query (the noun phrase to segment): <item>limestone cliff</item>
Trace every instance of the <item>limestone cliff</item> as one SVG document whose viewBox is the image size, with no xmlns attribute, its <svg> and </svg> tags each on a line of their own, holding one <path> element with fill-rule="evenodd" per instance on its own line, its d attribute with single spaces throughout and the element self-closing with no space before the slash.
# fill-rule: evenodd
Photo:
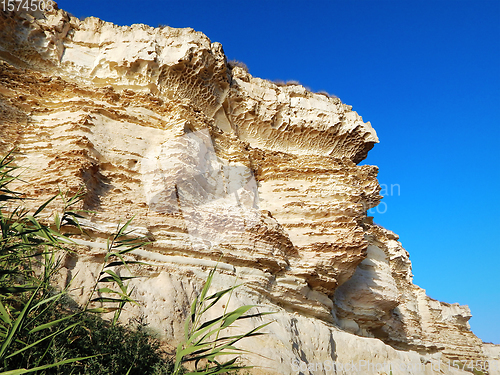
<svg viewBox="0 0 500 375">
<path fill-rule="evenodd" d="M 104 250 L 106 237 L 115 230 L 117 223 L 134 216 L 135 231 L 151 238 L 153 243 L 134 252 L 134 257 L 149 263 L 133 271 L 145 277 L 135 284 L 135 297 L 141 306 L 128 309 L 127 315 L 140 315 L 169 342 L 176 344 L 183 334 L 182 323 L 190 302 L 201 286 L 208 269 L 220 260 L 216 287 L 232 285 L 236 278 L 246 283 L 234 296 L 232 304 L 252 303 L 277 312 L 267 335 L 250 340 L 244 345 L 259 356 L 248 355 L 247 361 L 259 366 L 255 374 L 332 373 L 323 365 L 330 360 L 339 364 L 386 363 L 400 367 L 398 374 L 432 374 L 438 364 L 442 374 L 464 373 L 448 365 L 448 360 L 494 361 L 497 347 L 484 345 L 469 329 L 469 307 L 435 301 L 412 282 L 411 261 L 395 234 L 373 223 L 366 211 L 380 203 L 377 167 L 357 165 L 378 140 L 374 129 L 341 100 L 310 92 L 300 85 L 280 85 L 250 76 L 244 69 L 228 65 L 221 45 L 192 29 L 152 28 L 141 24 L 123 28 L 94 18 L 79 20 L 58 9 L 44 12 L 0 12 L 0 152 L 17 147 L 17 162 L 26 168 L 22 178 L 30 184 L 18 186 L 30 196 L 46 199 L 61 189 L 76 191 L 83 185 L 87 191 L 83 208 L 94 211 L 82 222 L 92 237 L 80 237 L 78 255 L 66 258 L 65 271 L 80 288 L 72 297 L 83 302 L 87 294 L 86 283 L 97 270 L 97 262 Z M 381 368 L 345 368 L 337 368 L 337 374 L 382 373 Z"/>
</svg>

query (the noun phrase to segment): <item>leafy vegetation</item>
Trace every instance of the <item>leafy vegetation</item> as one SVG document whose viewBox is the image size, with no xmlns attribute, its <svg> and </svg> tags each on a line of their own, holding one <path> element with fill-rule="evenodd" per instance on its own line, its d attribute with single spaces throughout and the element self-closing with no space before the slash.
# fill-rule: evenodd
<svg viewBox="0 0 500 375">
<path fill-rule="evenodd" d="M 41 324 L 45 322 L 51 323 L 64 316 L 70 316 L 68 320 L 46 331 L 32 332 L 25 330 L 17 337 L 20 341 L 19 346 L 39 341 L 52 334 L 57 333 L 46 346 L 42 345 L 37 345 L 22 353 L 7 359 L 5 369 L 17 369 L 28 368 L 33 370 L 38 366 L 49 366 L 57 363 L 62 364 L 66 362 L 65 366 L 57 365 L 38 372 L 46 374 L 84 374 L 101 375 L 128 374 L 132 375 L 155 374 L 171 374 L 173 369 L 173 361 L 161 350 L 159 341 L 151 337 L 140 324 L 134 327 L 127 327 L 118 324 L 114 325 L 102 319 L 97 314 L 85 313 L 76 316 L 59 306 L 52 309 L 48 309 L 43 316 L 38 317 L 37 322 Z M 78 359 L 70 362 L 67 359 Z"/>
<path fill-rule="evenodd" d="M 118 227 L 116 233 L 108 239 L 106 254 L 87 303 L 83 307 L 74 308 L 67 293 L 69 285 L 63 290 L 57 290 L 50 284 L 61 269 L 61 256 L 70 251 L 71 233 L 84 233 L 78 222 L 82 212 L 73 208 L 83 197 L 82 190 L 71 196 L 61 193 L 45 202 L 32 213 L 21 205 L 26 198 L 8 187 L 16 178 L 12 155 L 10 154 L 0 160 L 0 339 L 0 375 L 37 374 L 147 375 L 172 374 L 185 374 L 184 362 L 195 362 L 195 371 L 188 374 L 214 374 L 229 373 L 250 367 L 237 364 L 237 357 L 219 362 L 219 356 L 237 355 L 245 352 L 234 345 L 244 338 L 260 335 L 259 331 L 270 323 L 265 323 L 244 334 L 222 336 L 223 331 L 242 319 L 261 317 L 269 313 L 246 314 L 255 306 L 246 305 L 229 312 L 225 309 L 223 315 L 205 322 L 204 315 L 226 296 L 230 297 L 236 286 L 208 295 L 216 269 L 211 271 L 200 294 L 193 302 L 185 326 L 185 340 L 177 349 L 175 361 L 162 351 L 159 341 L 147 334 L 144 323 L 136 322 L 135 327 L 119 325 L 120 314 L 127 303 L 137 303 L 130 296 L 129 282 L 135 276 L 122 276 L 118 269 L 125 269 L 132 275 L 129 265 L 140 263 L 125 259 L 127 253 L 146 244 L 146 239 L 134 237 L 128 229 L 130 221 Z M 57 197 L 63 198 L 63 212 L 53 215 L 54 223 L 50 225 L 39 218 L 47 207 Z M 109 322 L 102 319 L 100 314 L 114 312 L 113 319 Z M 96 303 L 103 307 L 92 307 Z"/>
<path fill-rule="evenodd" d="M 237 356 L 225 361 L 219 362 L 217 357 L 244 353 L 244 350 L 235 346 L 236 343 L 245 338 L 264 334 L 260 330 L 273 322 L 265 323 L 243 334 L 224 336 L 220 337 L 224 330 L 232 326 L 235 322 L 250 318 L 261 317 L 273 312 L 260 312 L 253 314 L 246 314 L 255 305 L 246 305 L 229 312 L 227 310 L 232 291 L 239 286 L 237 285 L 210 295 L 207 295 L 217 268 L 210 270 L 209 275 L 199 296 L 195 298 L 191 306 L 190 313 L 185 323 L 185 341 L 177 347 L 174 375 L 180 374 L 181 364 L 193 360 L 195 364 L 195 371 L 186 375 L 196 374 L 207 375 L 217 374 L 251 368 L 251 366 L 242 366 L 237 363 Z M 217 304 L 225 295 L 229 295 L 223 315 L 204 322 L 202 318 L 206 312 Z"/>
<path fill-rule="evenodd" d="M 141 326 L 136 330 L 117 325 L 119 315 L 126 303 L 136 303 L 130 298 L 127 281 L 133 277 L 123 277 L 113 270 L 117 267 L 127 267 L 131 263 L 123 258 L 125 254 L 144 244 L 143 239 L 129 239 L 127 229 L 130 221 L 120 227 L 108 242 L 108 250 L 88 303 L 81 309 L 72 310 L 68 308 L 67 288 L 58 292 L 50 284 L 60 269 L 60 259 L 57 255 L 69 251 L 68 245 L 72 243 L 68 233 L 62 233 L 62 229 L 68 226 L 79 227 L 80 211 L 71 209 L 83 196 L 81 191 L 70 197 L 60 194 L 64 202 L 63 213 L 54 215 L 54 225 L 43 224 L 38 218 L 56 196 L 44 203 L 32 214 L 20 205 L 25 198 L 19 193 L 10 189 L 9 185 L 16 179 L 12 156 L 9 154 L 0 161 L 0 284 L 0 336 L 2 343 L 0 351 L 0 374 L 22 374 L 29 373 L 52 374 L 146 374 L 168 373 L 172 364 L 159 349 L 159 343 L 145 333 Z M 94 314 L 114 311 L 114 318 L 110 324 Z M 110 307 L 90 308 L 89 304 L 94 302 L 105 303 Z M 12 201 L 19 204 L 7 207 Z"/>
</svg>

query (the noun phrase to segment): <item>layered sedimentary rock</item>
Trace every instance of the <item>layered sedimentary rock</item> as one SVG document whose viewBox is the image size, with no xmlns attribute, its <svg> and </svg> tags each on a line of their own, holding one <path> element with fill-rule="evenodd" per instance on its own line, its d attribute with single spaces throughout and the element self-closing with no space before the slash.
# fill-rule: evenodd
<svg viewBox="0 0 500 375">
<path fill-rule="evenodd" d="M 66 257 L 63 281 L 74 278 L 74 298 L 83 304 L 106 247 L 106 239 L 120 223 L 134 216 L 133 229 L 151 240 L 151 244 L 135 251 L 133 257 L 149 264 L 132 270 L 143 278 L 133 282 L 139 307 L 130 307 L 124 316 L 141 315 L 166 341 L 175 344 L 182 339 L 182 326 L 190 301 L 199 291 L 208 270 L 219 262 L 215 288 L 233 285 L 237 279 L 246 283 L 235 292 L 231 304 L 259 304 L 259 309 L 277 311 L 267 334 L 244 343 L 260 356 L 248 356 L 247 361 L 260 366 L 254 373 L 331 373 L 325 364 L 332 360 L 339 364 L 384 363 L 399 366 L 402 374 L 427 374 L 439 365 L 441 373 L 462 373 L 448 364 L 447 360 L 478 361 L 495 360 L 496 346 L 485 345 L 469 330 L 470 309 L 433 300 L 412 283 L 411 262 L 395 234 L 374 224 L 366 212 L 380 202 L 377 167 L 357 165 L 378 140 L 374 129 L 339 99 L 312 93 L 299 85 L 282 86 L 253 77 L 241 68 L 228 66 L 222 47 L 193 29 L 153 28 L 141 24 L 123 28 L 94 18 L 77 20 L 61 10 L 46 12 L 1 12 L 0 19 L 0 148 L 3 153 L 16 146 L 17 163 L 26 168 L 19 189 L 44 201 L 61 189 L 75 192 L 83 186 L 86 192 L 82 208 L 92 211 L 82 223 L 90 237 L 80 236 L 76 255 Z M 354 368 L 337 368 L 339 374 L 390 372 L 387 368 Z M 249 319 L 247 329 L 259 323 Z"/>
</svg>

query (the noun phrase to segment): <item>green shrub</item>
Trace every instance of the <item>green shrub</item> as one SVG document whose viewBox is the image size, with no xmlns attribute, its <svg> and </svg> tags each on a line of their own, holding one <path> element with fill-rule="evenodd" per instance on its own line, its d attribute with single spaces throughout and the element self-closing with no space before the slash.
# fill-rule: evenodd
<svg viewBox="0 0 500 375">
<path fill-rule="evenodd" d="M 188 373 L 203 375 L 228 373 L 251 367 L 237 365 L 237 357 L 218 363 L 219 357 L 245 352 L 234 345 L 242 339 L 263 334 L 259 330 L 271 323 L 265 323 L 246 333 L 226 336 L 221 332 L 243 319 L 262 317 L 268 313 L 247 314 L 253 305 L 242 306 L 233 311 L 224 310 L 223 316 L 204 322 L 204 313 L 214 306 L 226 295 L 230 296 L 236 286 L 208 295 L 216 269 L 211 270 L 200 295 L 193 301 L 185 326 L 185 341 L 178 346 L 174 363 L 160 348 L 160 342 L 147 334 L 143 324 L 125 327 L 117 322 L 126 303 L 137 303 L 130 297 L 128 282 L 133 276 L 123 277 L 114 271 L 115 267 L 127 267 L 140 262 L 128 261 L 123 256 L 146 243 L 144 238 L 135 238 L 127 228 L 131 221 L 117 228 L 117 232 L 108 239 L 107 251 L 87 304 L 81 308 L 71 309 L 66 289 L 58 291 L 52 287 L 51 281 L 61 268 L 58 253 L 68 251 L 69 233 L 63 233 L 63 229 L 68 226 L 80 228 L 78 221 L 81 211 L 71 208 L 83 198 L 83 191 L 69 197 L 61 193 L 48 200 L 32 213 L 20 206 L 25 198 L 8 187 L 16 178 L 12 173 L 17 169 L 10 154 L 0 160 L 0 340 L 0 375 L 42 374 L 137 375 L 184 374 L 183 362 L 195 361 L 196 371 Z M 54 215 L 54 223 L 50 225 L 39 221 L 38 217 L 57 196 L 63 198 L 64 208 L 62 213 Z M 98 313 L 115 312 L 111 322 L 103 321 Z M 90 303 L 103 303 L 106 307 L 90 308 Z M 3 202 L 19 202 L 17 207 L 7 207 Z"/>
<path fill-rule="evenodd" d="M 68 251 L 67 246 L 72 241 L 60 231 L 66 226 L 78 226 L 79 211 L 70 208 L 82 199 L 81 191 L 70 197 L 60 194 L 64 201 L 64 209 L 61 215 L 55 215 L 55 222 L 52 226 L 41 222 L 37 218 L 57 196 L 50 199 L 32 213 L 21 206 L 24 199 L 21 194 L 10 189 L 9 184 L 17 178 L 14 174 L 17 168 L 13 163 L 13 158 L 9 154 L 0 161 L 0 370 L 0 374 L 9 375 L 29 373 L 48 374 L 153 374 L 168 373 L 172 364 L 159 349 L 159 343 L 147 335 L 141 326 L 134 330 L 117 324 L 118 317 L 125 304 L 133 301 L 128 294 L 127 280 L 132 277 L 120 277 L 113 269 L 118 266 L 128 266 L 129 262 L 124 259 L 125 254 L 145 243 L 141 239 L 131 238 L 126 230 L 130 221 L 117 229 L 117 233 L 108 240 L 108 251 L 90 297 L 90 302 L 105 303 L 112 306 L 105 308 L 88 308 L 88 303 L 83 309 L 72 311 L 67 306 L 67 290 L 57 291 L 49 283 L 60 270 L 60 262 L 56 255 L 61 252 Z M 91 313 L 115 311 L 114 321 L 108 323 Z M 4 202 L 20 204 L 8 207 Z M 96 292 L 100 293 L 99 297 L 92 298 Z"/>
<path fill-rule="evenodd" d="M 149 335 L 142 324 L 138 323 L 135 327 L 131 326 L 114 325 L 95 314 L 83 312 L 77 315 L 66 309 L 62 304 L 44 312 L 36 321 L 40 324 L 51 322 L 66 316 L 71 317 L 61 324 L 47 330 L 30 333 L 30 325 L 17 336 L 18 341 L 13 345 L 12 351 L 39 340 L 46 336 L 70 326 L 76 326 L 57 335 L 47 344 L 34 346 L 30 349 L 10 358 L 4 362 L 5 369 L 31 368 L 59 362 L 70 358 L 87 357 L 87 360 L 77 361 L 65 366 L 57 366 L 38 373 L 64 375 L 68 374 L 119 375 L 125 374 L 136 375 L 143 375 L 170 374 L 173 370 L 173 361 L 160 349 L 160 342 Z"/>
</svg>

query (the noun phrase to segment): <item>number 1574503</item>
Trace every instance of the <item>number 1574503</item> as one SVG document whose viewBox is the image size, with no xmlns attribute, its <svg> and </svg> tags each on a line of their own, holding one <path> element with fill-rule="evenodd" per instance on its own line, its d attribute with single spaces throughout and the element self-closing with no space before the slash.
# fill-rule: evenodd
<svg viewBox="0 0 500 375">
<path fill-rule="evenodd" d="M 55 5 L 54 1 L 48 0 L 0 0 L 3 12 L 10 11 L 8 12 L 17 11 L 33 11 L 31 12 L 38 11 L 51 11 L 55 10 L 54 4 Z"/>
</svg>

